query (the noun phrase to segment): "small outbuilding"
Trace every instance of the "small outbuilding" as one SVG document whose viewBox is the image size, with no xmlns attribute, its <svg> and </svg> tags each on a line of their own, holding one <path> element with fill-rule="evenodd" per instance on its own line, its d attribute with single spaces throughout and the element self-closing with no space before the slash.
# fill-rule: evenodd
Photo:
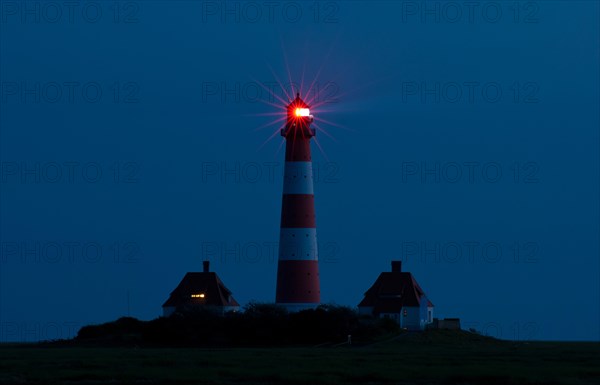
<svg viewBox="0 0 600 385">
<path fill-rule="evenodd" d="M 366 292 L 363 299 L 358 306 L 359 314 L 365 314 L 392 319 L 399 323 L 400 327 L 409 330 L 424 330 L 427 325 L 433 322 L 433 312 L 434 306 L 411 273 L 402 271 L 401 261 L 392 261 L 392 268 L 390 272 L 382 272 L 374 283 Z"/>
<path fill-rule="evenodd" d="M 232 292 L 225 286 L 216 273 L 209 271 L 209 261 L 203 261 L 203 272 L 188 272 L 163 305 L 163 315 L 166 317 L 176 312 L 185 312 L 201 310 L 206 310 L 220 314 L 224 314 L 230 311 L 238 311 L 240 307 L 238 303 L 232 296 Z"/>
</svg>

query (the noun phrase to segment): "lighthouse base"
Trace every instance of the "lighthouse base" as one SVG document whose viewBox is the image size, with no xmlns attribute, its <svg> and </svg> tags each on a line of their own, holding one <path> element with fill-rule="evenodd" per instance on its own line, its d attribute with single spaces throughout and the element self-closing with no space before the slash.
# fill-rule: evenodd
<svg viewBox="0 0 600 385">
<path fill-rule="evenodd" d="M 303 310 L 316 309 L 320 304 L 318 303 L 278 303 L 275 305 L 285 308 L 289 313 L 303 311 Z"/>
<path fill-rule="evenodd" d="M 285 306 L 299 304 L 299 305 L 308 304 L 316 307 L 320 302 L 320 292 L 318 262 L 317 260 L 280 260 L 278 264 L 276 295 L 276 303 Z"/>
</svg>

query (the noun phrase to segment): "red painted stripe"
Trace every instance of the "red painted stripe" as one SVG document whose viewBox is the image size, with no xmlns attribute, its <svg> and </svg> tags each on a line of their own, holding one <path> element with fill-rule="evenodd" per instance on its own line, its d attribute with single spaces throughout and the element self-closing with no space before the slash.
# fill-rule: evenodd
<svg viewBox="0 0 600 385">
<path fill-rule="evenodd" d="M 294 137 L 287 137 L 286 140 L 286 150 L 285 161 L 311 161 L 310 138 Z"/>
<path fill-rule="evenodd" d="M 314 195 L 310 194 L 284 194 L 282 200 L 281 228 L 316 228 L 316 219 L 314 203 Z"/>
<path fill-rule="evenodd" d="M 320 303 L 320 290 L 318 266 L 318 261 L 306 261 L 286 260 L 278 262 L 276 298 L 276 303 Z"/>
</svg>

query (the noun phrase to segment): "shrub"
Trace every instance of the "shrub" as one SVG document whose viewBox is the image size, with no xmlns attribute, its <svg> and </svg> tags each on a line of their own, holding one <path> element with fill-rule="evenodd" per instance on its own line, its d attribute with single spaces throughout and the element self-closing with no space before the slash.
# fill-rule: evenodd
<svg viewBox="0 0 600 385">
<path fill-rule="evenodd" d="M 100 343 L 108 342 L 125 344 L 133 342 L 137 344 L 168 346 L 274 346 L 319 344 L 345 342 L 349 333 L 356 340 L 367 340 L 382 334 L 398 331 L 398 325 L 392 320 L 361 316 L 352 308 L 333 305 L 322 305 L 317 308 L 291 313 L 278 305 L 266 303 L 251 303 L 245 307 L 243 312 L 231 312 L 224 315 L 202 310 L 179 312 L 167 317 L 162 317 L 149 321 L 141 321 L 131 318 L 122 318 L 116 321 L 99 325 L 84 326 L 76 336 L 77 341 L 94 341 Z"/>
</svg>

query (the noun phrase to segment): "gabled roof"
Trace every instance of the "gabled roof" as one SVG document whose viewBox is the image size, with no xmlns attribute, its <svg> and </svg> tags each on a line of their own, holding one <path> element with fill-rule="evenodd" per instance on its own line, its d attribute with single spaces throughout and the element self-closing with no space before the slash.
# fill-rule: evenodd
<svg viewBox="0 0 600 385">
<path fill-rule="evenodd" d="M 364 298 L 358 306 L 361 307 L 373 307 L 373 313 L 401 312 L 402 307 L 420 307 L 422 299 L 428 301 L 428 306 L 434 306 L 427 299 L 424 292 L 415 279 L 412 274 L 407 272 L 394 271 L 392 272 L 385 272 L 381 273 L 373 285 L 367 291 Z"/>
<path fill-rule="evenodd" d="M 240 306 L 237 302 L 231 295 L 231 291 L 227 289 L 215 272 L 188 272 L 179 284 L 171 294 L 169 298 L 163 305 L 163 307 L 172 307 L 196 305 L 197 306 Z M 199 295 L 200 293 L 204 297 L 192 297 L 192 295 Z"/>
</svg>

